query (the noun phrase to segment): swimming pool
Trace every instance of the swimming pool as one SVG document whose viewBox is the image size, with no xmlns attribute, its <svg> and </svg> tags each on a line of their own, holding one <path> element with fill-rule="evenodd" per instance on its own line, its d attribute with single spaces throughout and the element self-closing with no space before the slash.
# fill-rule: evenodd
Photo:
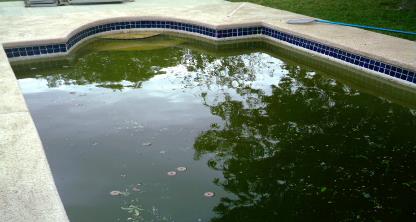
<svg viewBox="0 0 416 222">
<path fill-rule="evenodd" d="M 71 221 L 257 221 L 259 217 L 264 221 L 287 220 L 316 220 L 324 218 L 338 221 L 361 220 L 411 220 L 416 217 L 415 140 L 413 133 L 416 129 L 414 92 L 376 81 L 369 81 L 369 77 L 327 65 L 264 42 L 237 42 L 217 45 L 182 37 L 160 36 L 138 41 L 116 41 L 94 40 L 86 43 L 69 57 L 55 60 L 14 63 L 13 67 L 42 140 L 61 197 Z M 206 192 L 212 192 L 215 196 L 207 197 Z"/>
</svg>

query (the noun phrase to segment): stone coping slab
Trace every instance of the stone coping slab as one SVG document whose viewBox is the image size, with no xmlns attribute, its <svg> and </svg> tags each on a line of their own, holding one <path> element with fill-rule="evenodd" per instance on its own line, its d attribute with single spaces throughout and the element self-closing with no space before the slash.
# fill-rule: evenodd
<svg viewBox="0 0 416 222">
<path fill-rule="evenodd" d="M 416 71 L 416 43 L 412 41 L 401 39 L 356 28 L 322 24 L 290 25 L 285 22 L 289 19 L 305 17 L 305 16 L 285 11 L 265 7 L 249 3 L 233 3 L 220 0 L 154 0 L 150 1 L 136 0 L 136 2 L 127 2 L 122 4 L 79 6 L 70 6 L 39 8 L 24 8 L 23 2 L 10 2 L 0 3 L 0 160 L 0 221 L 68 221 L 53 180 L 42 145 L 3 47 L 5 48 L 41 44 L 61 43 L 67 41 L 76 33 L 95 24 L 101 24 L 105 21 L 111 22 L 142 18 L 152 19 L 189 22 L 216 29 L 231 29 L 237 27 L 263 26 L 324 44 L 411 70 Z M 287 46 L 304 50 L 299 47 L 281 42 Z M 343 63 L 330 58 L 326 59 Z M 397 79 L 397 83 L 405 83 Z M 309 53 L 318 55 L 315 51 Z"/>
<path fill-rule="evenodd" d="M 28 112 L 16 112 L 7 114 L 0 114 L 0 186 L 0 221 L 8 222 L 11 221 L 42 221 L 47 222 L 68 221 L 66 214 L 53 180 L 46 157 L 34 124 Z"/>
</svg>

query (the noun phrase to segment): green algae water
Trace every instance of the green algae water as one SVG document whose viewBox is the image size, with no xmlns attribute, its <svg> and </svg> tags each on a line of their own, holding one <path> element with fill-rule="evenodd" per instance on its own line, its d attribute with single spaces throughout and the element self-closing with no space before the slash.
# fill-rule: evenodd
<svg viewBox="0 0 416 222">
<path fill-rule="evenodd" d="M 86 43 L 70 56 L 62 59 L 14 63 L 13 67 L 40 135 L 61 197 L 70 220 L 75 222 L 146 221 L 211 222 L 229 221 L 416 221 L 416 95 L 414 91 L 400 88 L 348 71 L 317 62 L 264 42 L 241 42 L 217 45 L 180 37 L 159 36 L 139 41 L 120 41 L 94 40 Z"/>
</svg>

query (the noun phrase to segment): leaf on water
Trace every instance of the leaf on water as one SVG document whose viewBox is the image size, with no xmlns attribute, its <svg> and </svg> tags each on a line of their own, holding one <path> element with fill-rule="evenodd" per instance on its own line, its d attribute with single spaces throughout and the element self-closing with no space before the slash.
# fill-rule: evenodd
<svg viewBox="0 0 416 222">
<path fill-rule="evenodd" d="M 356 155 L 355 158 L 360 159 L 368 160 L 368 157 L 363 155 Z"/>
<path fill-rule="evenodd" d="M 409 187 L 410 187 L 410 184 L 408 183 L 402 183 L 402 185 Z"/>
<path fill-rule="evenodd" d="M 121 207 L 121 209 L 127 211 L 127 212 L 135 214 L 135 216 L 139 216 L 141 211 L 144 211 L 144 209 L 138 206 L 134 205 L 130 205 L 127 207 Z"/>
<path fill-rule="evenodd" d="M 283 185 L 286 184 L 286 181 L 282 180 L 277 180 L 277 182 L 279 185 Z"/>
<path fill-rule="evenodd" d="M 129 196 L 130 194 L 130 193 L 126 191 L 124 192 L 120 192 L 120 196 L 121 195 L 125 197 Z"/>
<path fill-rule="evenodd" d="M 367 199 L 371 197 L 369 193 L 364 192 L 363 195 L 366 199 L 367 197 Z"/>
<path fill-rule="evenodd" d="M 151 146 L 153 144 L 149 142 L 144 142 L 146 143 L 142 143 L 142 146 Z"/>
<path fill-rule="evenodd" d="M 323 192 L 325 192 L 327 189 L 327 187 L 322 187 L 320 191 Z"/>
</svg>

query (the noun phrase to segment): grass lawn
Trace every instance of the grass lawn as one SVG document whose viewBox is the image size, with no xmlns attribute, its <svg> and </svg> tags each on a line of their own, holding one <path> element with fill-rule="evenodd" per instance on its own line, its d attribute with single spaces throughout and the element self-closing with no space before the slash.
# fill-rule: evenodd
<svg viewBox="0 0 416 222">
<path fill-rule="evenodd" d="M 285 10 L 310 16 L 328 20 L 374 26 L 416 32 L 416 0 L 230 0 L 236 2 L 247 1 L 279 9 Z M 416 41 L 416 35 L 410 35 L 394 34 L 387 32 L 383 33 Z"/>
</svg>

